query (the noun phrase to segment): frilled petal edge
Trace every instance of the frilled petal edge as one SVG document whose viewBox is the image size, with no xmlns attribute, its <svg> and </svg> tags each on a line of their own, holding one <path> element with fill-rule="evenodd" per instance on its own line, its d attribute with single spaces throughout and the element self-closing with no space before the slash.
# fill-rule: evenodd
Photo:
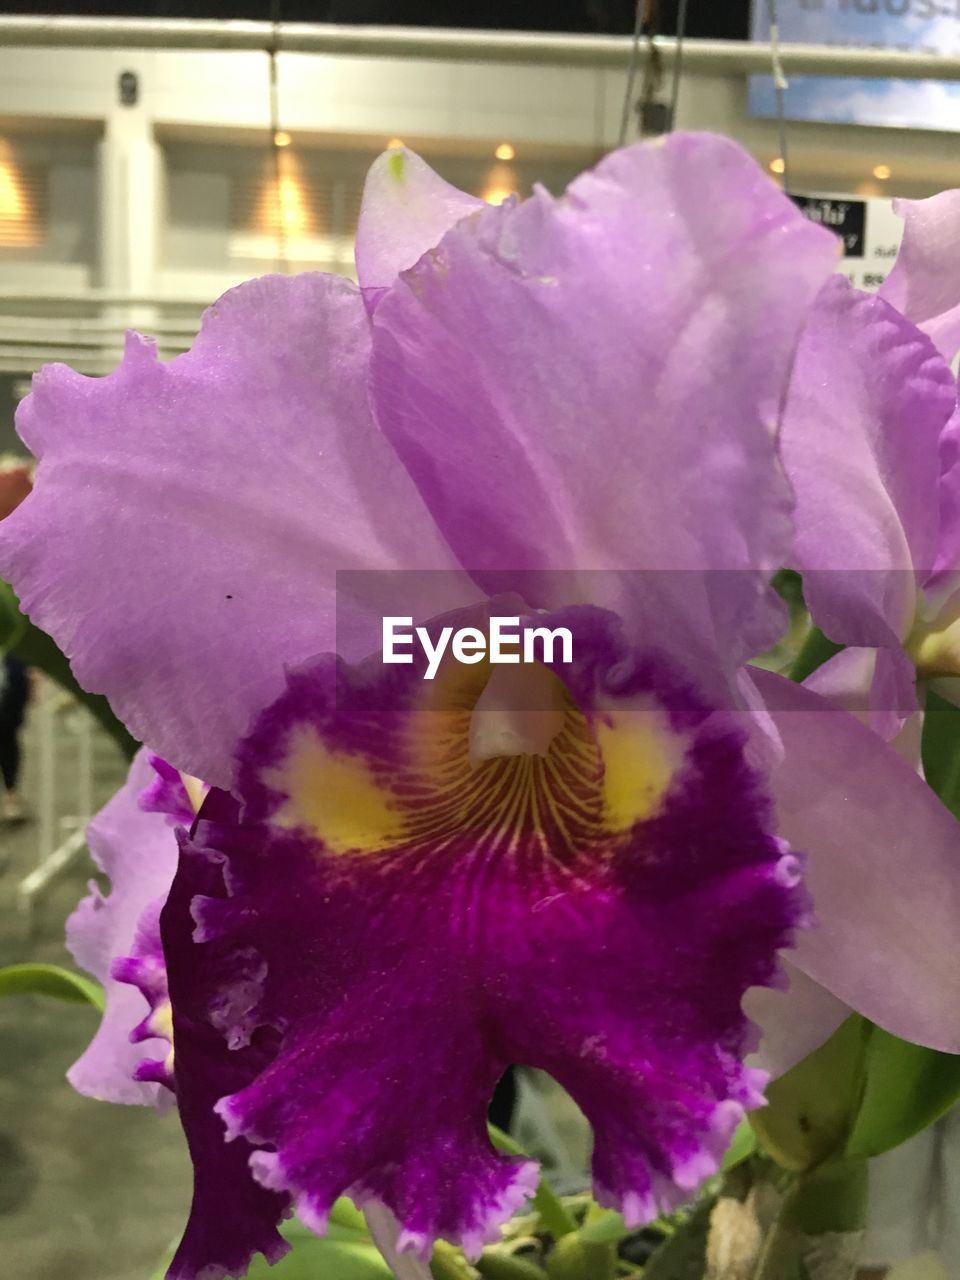
<svg viewBox="0 0 960 1280">
<path fill-rule="evenodd" d="M 577 661 L 540 668 L 559 700 L 537 710 L 553 724 L 546 755 L 489 755 L 492 727 L 473 735 L 470 727 L 488 672 L 455 664 L 430 684 L 418 668 L 349 667 L 330 658 L 290 674 L 288 690 L 244 743 L 237 785 L 243 821 L 202 817 L 189 846 L 195 858 L 222 859 L 231 893 L 193 901 L 199 953 L 261 960 L 258 999 L 238 1005 L 232 1033 L 242 1045 L 256 1034 L 281 1035 L 275 1054 L 254 1079 L 216 1104 L 233 1138 L 256 1146 L 249 1165 L 264 1188 L 292 1195 L 299 1217 L 319 1230 L 338 1195 L 384 1203 L 402 1227 L 397 1247 L 427 1258 L 436 1237 L 461 1243 L 474 1255 L 535 1187 L 536 1166 L 494 1153 L 485 1130 L 489 1096 L 509 1063 L 542 1066 L 569 1090 L 595 1126 L 594 1174 L 598 1195 L 636 1224 L 675 1204 L 714 1169 L 744 1108 L 760 1104 L 762 1076 L 741 1065 L 749 1037 L 740 1002 L 746 987 L 774 980 L 777 953 L 802 913 L 796 861 L 770 831 L 771 813 L 757 777 L 745 762 L 742 729 L 704 704 L 663 658 L 637 653 L 609 613 L 577 608 L 536 622 L 575 628 Z"/>
<path fill-rule="evenodd" d="M 59 643 L 85 689 L 105 693 L 132 733 L 188 774 L 230 787 L 233 749 L 255 715 L 282 691 L 284 665 L 330 649 L 362 655 L 379 644 L 380 613 L 409 613 L 409 585 L 402 574 L 384 575 L 385 596 L 354 617 L 336 599 L 337 571 L 457 568 L 413 485 L 369 416 L 366 382 L 370 343 L 368 318 L 357 287 L 338 277 L 310 274 L 254 280 L 228 293 L 207 311 L 192 350 L 161 363 L 151 342 L 130 334 L 122 365 L 107 378 L 85 378 L 59 364 L 44 368 L 17 414 L 18 430 L 40 461 L 33 492 L 0 526 L 0 572 L 14 584 L 26 613 Z M 408 608 L 388 598 L 394 585 Z M 443 587 L 456 575 L 436 574 Z M 455 593 L 445 608 L 464 602 Z"/>
<path fill-rule="evenodd" d="M 159 1084 L 141 1079 L 138 1073 L 143 1060 L 165 1060 L 170 1046 L 161 1029 L 143 1025 L 153 1012 L 144 992 L 115 977 L 114 962 L 137 954 L 148 968 L 163 964 L 149 943 L 149 917 L 165 899 L 176 868 L 177 846 L 173 828 L 164 813 L 144 811 L 139 800 L 156 777 L 147 750 L 142 749 L 135 758 L 123 788 L 90 823 L 87 836 L 89 848 L 98 867 L 111 879 L 111 889 L 105 897 L 96 883 L 67 922 L 67 946 L 78 963 L 105 985 L 106 1009 L 94 1039 L 67 1074 L 77 1091 L 107 1101 L 168 1106 L 173 1096 Z M 141 1025 L 144 1031 L 134 1042 L 132 1035 Z"/>
</svg>

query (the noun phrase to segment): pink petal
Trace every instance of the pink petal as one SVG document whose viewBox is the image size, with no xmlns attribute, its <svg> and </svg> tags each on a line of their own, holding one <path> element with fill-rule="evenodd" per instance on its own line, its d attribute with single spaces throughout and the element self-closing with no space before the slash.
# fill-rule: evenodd
<svg viewBox="0 0 960 1280">
<path fill-rule="evenodd" d="M 812 896 L 815 926 L 800 935 L 790 961 L 848 1005 L 897 1036 L 948 1052 L 960 1052 L 960 968 L 949 959 L 960 953 L 960 825 L 906 761 L 853 716 L 836 709 L 808 689 L 759 669 L 753 676 L 782 737 L 785 757 L 771 778 L 782 834 L 808 857 L 806 883 Z"/>
<path fill-rule="evenodd" d="M 0 527 L 0 571 L 14 583 L 26 612 L 60 644 L 84 688 L 105 694 L 131 731 L 184 771 L 229 787 L 232 750 L 254 714 L 280 693 L 285 665 L 329 648 L 365 654 L 379 645 L 379 621 L 369 609 L 410 614 L 408 580 L 388 573 L 366 589 L 368 612 L 352 635 L 343 609 L 335 629 L 336 570 L 451 569 L 455 564 L 401 465 L 370 419 L 366 395 L 369 325 L 358 290 L 346 280 L 314 274 L 291 278 L 268 277 L 234 289 L 209 310 L 191 352 L 161 364 L 151 343 L 131 335 L 121 367 L 106 379 L 85 378 L 60 365 L 41 371 L 18 416 L 19 430 L 41 461 L 33 494 Z M 418 577 L 446 590 L 448 574 Z"/>
<path fill-rule="evenodd" d="M 401 272 L 414 265 L 420 257 L 440 241 L 446 231 L 462 218 L 484 206 L 484 202 L 446 183 L 415 153 L 406 149 L 393 149 L 382 154 L 371 167 L 366 180 L 356 239 L 356 259 L 358 278 L 370 310 Z"/>
</svg>

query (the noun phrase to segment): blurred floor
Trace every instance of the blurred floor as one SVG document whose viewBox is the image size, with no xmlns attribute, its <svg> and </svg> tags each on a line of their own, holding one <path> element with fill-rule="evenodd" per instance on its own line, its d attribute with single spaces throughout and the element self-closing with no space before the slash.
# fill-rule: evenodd
<svg viewBox="0 0 960 1280">
<path fill-rule="evenodd" d="M 13 1280 L 149 1280 L 183 1223 L 190 1195 L 189 1167 L 176 1113 L 160 1118 L 146 1109 L 117 1107 L 78 1097 L 63 1076 L 94 1030 L 97 1014 L 90 1008 L 34 997 L 0 998 L 0 1274 Z M 18 828 L 0 827 L 0 965 L 27 960 L 72 964 L 63 946 L 63 923 L 81 896 L 93 869 L 85 853 L 49 888 L 29 919 L 17 910 L 16 886 L 38 861 L 36 822 Z M 125 767 L 114 745 L 98 731 L 94 741 L 95 800 L 99 807 L 122 781 Z M 58 802 L 66 813 L 75 794 L 75 747 L 62 717 L 58 718 L 57 756 Z M 27 728 L 22 792 L 35 813 L 38 800 L 36 722 Z"/>
</svg>

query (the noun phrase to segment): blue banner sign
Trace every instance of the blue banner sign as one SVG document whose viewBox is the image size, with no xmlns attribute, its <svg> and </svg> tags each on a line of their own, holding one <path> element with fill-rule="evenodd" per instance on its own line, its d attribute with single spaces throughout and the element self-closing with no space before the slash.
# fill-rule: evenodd
<svg viewBox="0 0 960 1280">
<path fill-rule="evenodd" d="M 793 42 L 926 53 L 960 55 L 960 0 L 777 0 L 780 40 L 786 46 Z M 784 59 L 789 83 L 785 95 L 786 114 L 790 119 L 950 130 L 960 130 L 960 82 L 911 81 L 855 77 L 790 76 L 788 56 Z M 775 115 L 774 87 L 770 76 L 750 77 L 749 104 L 752 115 L 767 116 Z M 768 6 L 764 0 L 752 0 L 752 38 L 769 40 Z"/>
</svg>

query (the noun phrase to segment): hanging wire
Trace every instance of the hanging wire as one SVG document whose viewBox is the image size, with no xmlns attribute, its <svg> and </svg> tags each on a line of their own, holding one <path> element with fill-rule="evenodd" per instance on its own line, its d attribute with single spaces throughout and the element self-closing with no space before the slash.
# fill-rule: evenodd
<svg viewBox="0 0 960 1280">
<path fill-rule="evenodd" d="M 668 131 L 675 129 L 682 67 L 682 61 L 687 18 L 688 0 L 680 0 L 677 19 L 672 80 L 670 108 L 668 123 Z"/>
<path fill-rule="evenodd" d="M 621 147 L 626 144 L 630 119 L 634 104 L 635 84 L 639 61 L 640 40 L 646 7 L 646 0 L 637 0 L 635 8 L 635 20 L 632 39 L 627 81 L 623 103 L 620 128 L 617 145 Z"/>
<path fill-rule="evenodd" d="M 782 176 L 783 190 L 790 192 L 790 176 L 788 152 L 785 107 L 785 92 L 788 87 L 788 82 L 783 69 L 780 53 L 777 0 L 766 0 L 766 5 L 770 31 L 771 59 L 771 70 L 775 92 L 776 112 L 778 128 L 780 157 L 783 164 Z"/>
<path fill-rule="evenodd" d="M 665 112 L 667 107 L 659 102 L 663 81 L 663 61 L 657 41 L 660 31 L 660 0 L 646 0 L 644 20 L 646 43 L 639 107 L 641 134 L 653 133 L 660 134 L 666 131 Z"/>
<path fill-rule="evenodd" d="M 281 125 L 279 105 L 278 59 L 281 25 L 281 0 L 271 0 L 269 21 L 271 25 L 270 41 L 267 49 L 269 60 L 269 94 L 270 144 L 272 152 L 274 191 L 277 230 L 275 239 L 277 252 L 276 265 L 278 272 L 287 272 L 289 253 L 286 222 L 284 216 L 283 187 L 283 168 L 281 150 L 277 143 Z"/>
</svg>

